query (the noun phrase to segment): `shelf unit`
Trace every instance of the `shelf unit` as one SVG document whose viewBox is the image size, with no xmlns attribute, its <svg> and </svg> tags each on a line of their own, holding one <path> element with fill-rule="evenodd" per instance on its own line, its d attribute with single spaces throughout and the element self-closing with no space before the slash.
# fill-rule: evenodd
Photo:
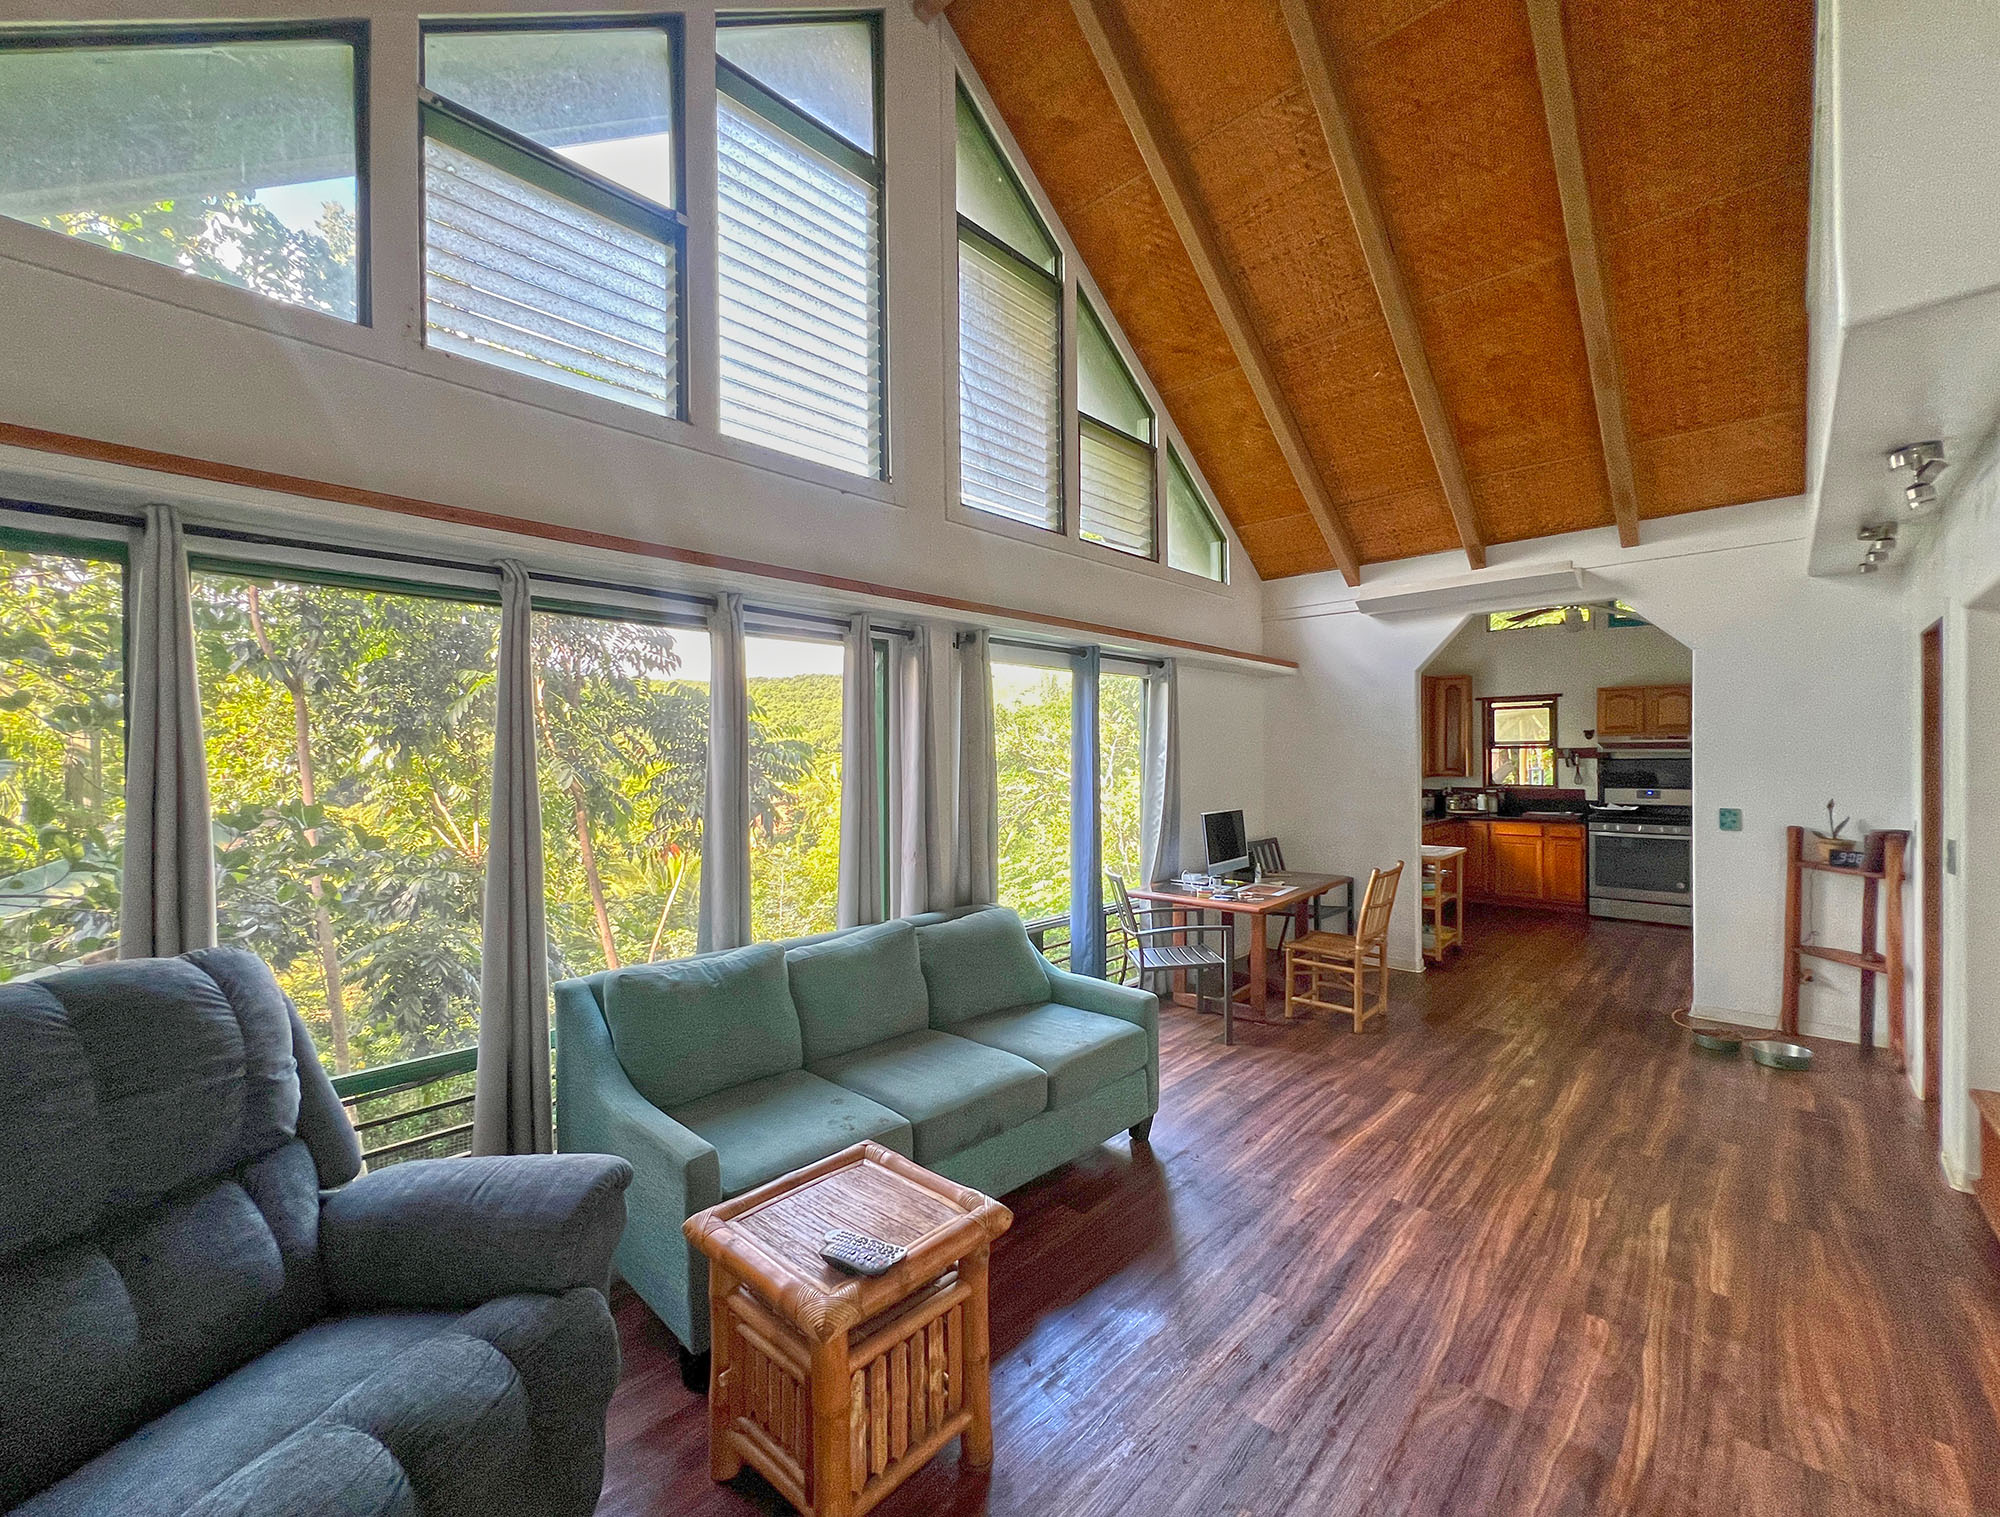
<svg viewBox="0 0 2000 1517">
<path fill-rule="evenodd" d="M 1425 844 L 1421 849 L 1422 879 L 1423 954 L 1428 961 L 1441 964 L 1448 950 L 1464 945 L 1464 877 L 1467 849 L 1462 846 Z"/>
<path fill-rule="evenodd" d="M 1889 1041 L 1900 1068 L 1905 1062 L 1906 971 L 1904 945 L 1904 888 L 1909 834 L 1905 831 L 1882 832 L 1882 866 L 1875 869 L 1833 864 L 1804 857 L 1806 829 L 1796 826 L 1787 829 L 1787 873 L 1783 991 L 1779 1030 L 1788 1037 L 1798 1034 L 1799 987 L 1807 975 L 1804 959 L 1840 964 L 1859 971 L 1860 1046 L 1873 1049 L 1877 977 L 1887 981 Z M 1853 950 L 1803 942 L 1803 876 L 1816 873 L 1854 878 L 1862 882 L 1860 949 Z"/>
</svg>

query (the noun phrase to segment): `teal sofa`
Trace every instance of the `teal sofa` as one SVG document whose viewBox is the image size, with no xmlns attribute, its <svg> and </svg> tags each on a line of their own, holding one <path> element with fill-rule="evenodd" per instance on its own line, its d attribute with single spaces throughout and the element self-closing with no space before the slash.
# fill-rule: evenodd
<svg viewBox="0 0 2000 1517">
<path fill-rule="evenodd" d="M 1126 1130 L 1143 1143 L 1158 1103 L 1158 1001 L 1151 993 L 1059 971 L 1040 956 L 1012 910 L 987 906 L 598 974 L 557 984 L 557 1139 L 564 1151 L 623 1155 L 635 1170 L 616 1268 L 694 1357 L 708 1351 L 707 1263 L 683 1238 L 686 1217 L 860 1141 L 873 1139 L 960 1183 L 1001 1196 Z"/>
</svg>

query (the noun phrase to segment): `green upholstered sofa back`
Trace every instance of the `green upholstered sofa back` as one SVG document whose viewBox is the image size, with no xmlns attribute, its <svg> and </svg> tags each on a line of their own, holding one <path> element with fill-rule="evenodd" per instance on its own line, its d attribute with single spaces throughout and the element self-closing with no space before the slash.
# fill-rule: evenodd
<svg viewBox="0 0 2000 1517">
<path fill-rule="evenodd" d="M 805 1063 L 810 1064 L 929 1027 L 928 993 L 918 957 L 917 930 L 908 920 L 879 925 L 859 928 L 826 939 L 793 947 L 786 954 L 791 993 L 802 1027 Z"/>
<path fill-rule="evenodd" d="M 992 906 L 915 929 L 921 969 L 928 988 L 930 1025 L 941 1030 L 986 1013 L 1049 999 L 1047 965 L 1034 948 L 1018 915 L 1008 907 Z"/>
<path fill-rule="evenodd" d="M 665 1111 L 732 1087 L 803 1067 L 801 1030 L 788 985 L 783 947 L 767 944 L 619 970 L 607 977 L 601 1000 L 617 1057 L 632 1085 L 655 1107 Z"/>
</svg>

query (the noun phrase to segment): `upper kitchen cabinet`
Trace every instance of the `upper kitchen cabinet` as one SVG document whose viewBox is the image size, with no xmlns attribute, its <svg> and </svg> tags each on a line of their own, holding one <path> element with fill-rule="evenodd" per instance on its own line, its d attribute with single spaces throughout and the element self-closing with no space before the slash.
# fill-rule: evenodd
<svg viewBox="0 0 2000 1517">
<path fill-rule="evenodd" d="M 1424 778 L 1469 778 L 1473 776 L 1472 707 L 1471 679 L 1467 675 L 1425 676 L 1422 685 Z"/>
<path fill-rule="evenodd" d="M 1598 740 L 1685 741 L 1691 737 L 1692 705 L 1690 685 L 1601 687 L 1598 692 L 1596 736 Z"/>
</svg>

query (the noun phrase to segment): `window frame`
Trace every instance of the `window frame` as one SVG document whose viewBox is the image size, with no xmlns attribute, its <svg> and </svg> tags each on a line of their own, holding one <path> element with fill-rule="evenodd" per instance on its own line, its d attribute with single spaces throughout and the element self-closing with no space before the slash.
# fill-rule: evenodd
<svg viewBox="0 0 2000 1517">
<path fill-rule="evenodd" d="M 438 354 L 449 363 L 469 362 L 566 393 L 589 395 L 605 404 L 685 424 L 690 421 L 689 246 L 685 27 L 681 15 L 668 13 L 571 16 L 516 15 L 426 19 L 420 23 L 417 46 L 417 253 L 420 284 L 429 265 L 425 225 L 428 194 L 423 154 L 434 116 L 512 161 L 498 162 L 462 139 L 439 138 L 493 168 L 523 179 L 546 192 L 666 244 L 675 260 L 675 406 L 662 410 L 614 400 L 523 370 L 485 362 L 429 344 L 426 295 L 419 289 L 417 308 L 418 341 L 424 352 Z M 431 36 L 657 29 L 669 37 L 674 205 L 664 206 L 569 160 L 509 127 L 437 93 L 427 82 L 427 41 Z M 580 198 L 572 186 L 582 186 L 591 199 Z"/>
<path fill-rule="evenodd" d="M 1064 271 L 1070 262 L 1058 252 L 1058 272 L 1053 275 L 957 212 L 953 206 L 957 235 L 952 245 L 952 322 L 953 373 L 950 385 L 953 419 L 953 485 L 949 497 L 957 508 L 983 523 L 996 522 L 1039 539 L 1071 537 L 1073 517 L 1069 481 L 1071 470 L 1070 419 L 1075 413 L 1067 356 L 1073 349 L 1075 340 L 1066 299 Z M 970 240 L 983 255 L 1005 264 L 1011 270 L 1053 292 L 1056 304 L 1058 364 L 1057 381 L 1057 424 L 1055 436 L 1056 522 L 1048 527 L 1025 521 L 966 501 L 964 488 L 963 449 L 963 421 L 960 407 L 963 318 L 958 292 L 961 286 L 963 245 Z"/>
<path fill-rule="evenodd" d="M 1211 594 L 1230 594 L 1239 540 L 1151 378 L 1137 356 L 1058 215 L 1030 171 L 968 55 L 947 28 L 945 39 L 946 66 L 939 101 L 940 131 L 947 142 L 953 138 L 958 94 L 970 101 L 1004 165 L 1046 231 L 1058 257 L 1062 344 L 1061 531 L 1039 527 L 964 504 L 959 405 L 960 365 L 957 259 L 947 260 L 943 285 L 946 302 L 947 481 L 945 514 L 948 521 L 1043 547 L 1057 547 L 1101 565 L 1110 565 Z M 1088 300 L 1112 346 L 1153 415 L 1153 481 L 1154 551 L 1150 558 L 1081 537 L 1080 458 L 1083 427 L 1088 419 L 1079 408 L 1078 300 Z M 1203 509 L 1221 537 L 1221 577 L 1217 578 L 1170 565 L 1165 547 L 1168 449 L 1176 451 Z M 946 226 L 954 233 L 967 223 L 956 211 L 956 155 L 944 154 Z M 1049 274 L 981 232 L 982 247 L 998 247 L 1017 263 L 1049 279 Z"/>
<path fill-rule="evenodd" d="M 1555 693 L 1481 698 L 1484 758 L 1484 782 L 1490 787 L 1504 785 L 1511 789 L 1551 790 L 1561 788 L 1559 784 L 1544 786 L 1523 785 L 1518 782 L 1505 782 L 1494 779 L 1495 753 L 1536 752 L 1545 750 L 1552 755 L 1552 771 L 1560 778 L 1559 711 L 1560 694 Z M 1549 718 L 1549 739 L 1547 743 L 1498 743 L 1495 737 L 1495 712 L 1502 707 L 1512 709 L 1546 708 Z"/>
<path fill-rule="evenodd" d="M 892 344 L 890 306 L 888 137 L 884 19 L 881 10 L 830 9 L 773 11 L 718 11 L 712 20 L 715 35 L 735 26 L 776 26 L 864 22 L 871 30 L 872 98 L 876 143 L 872 156 L 794 105 L 722 55 L 719 46 L 712 47 L 716 106 L 711 123 L 717 181 L 715 200 L 715 263 L 710 273 L 715 295 L 715 435 L 725 444 L 754 450 L 758 458 L 776 458 L 811 468 L 832 479 L 892 483 Z M 734 436 L 722 429 L 721 337 L 722 287 L 720 249 L 721 101 L 724 96 L 855 176 L 871 180 L 876 194 L 876 253 L 874 274 L 877 330 L 875 415 L 877 463 L 872 474 L 857 473 L 754 440 Z M 725 76 L 735 87 L 724 88 Z"/>
<path fill-rule="evenodd" d="M 199 276 L 162 264 L 154 264 L 162 273 L 205 290 L 225 290 L 251 301 L 254 310 L 322 318 L 342 329 L 366 331 L 375 329 L 371 221 L 372 192 L 370 143 L 372 39 L 368 18 L 318 20 L 222 21 L 198 23 L 104 22 L 18 30 L 0 26 L 0 52 L 57 51 L 98 48 L 226 46 L 235 43 L 319 41 L 347 44 L 353 57 L 353 124 L 355 195 L 355 313 L 352 319 Z M 127 263 L 146 264 L 154 261 L 85 243 L 12 216 L 0 220 L 55 239 L 60 247 L 84 247 Z M 118 288 L 132 288 L 149 297 L 154 292 L 117 280 Z M 163 292 L 159 297 L 201 309 L 201 303 L 175 299 Z"/>
</svg>

